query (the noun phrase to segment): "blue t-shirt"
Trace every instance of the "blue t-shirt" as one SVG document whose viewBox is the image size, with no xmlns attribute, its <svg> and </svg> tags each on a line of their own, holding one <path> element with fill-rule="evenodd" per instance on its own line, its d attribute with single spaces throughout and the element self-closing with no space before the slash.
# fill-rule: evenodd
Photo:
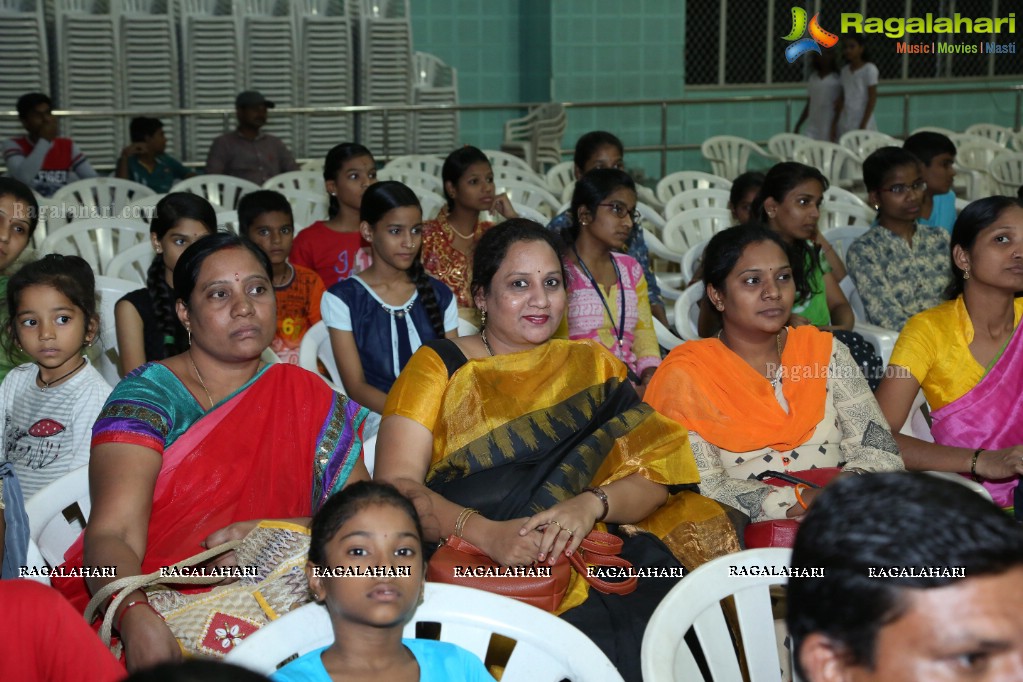
<svg viewBox="0 0 1023 682">
<path fill-rule="evenodd" d="M 489 674 L 481 661 L 468 651 L 450 643 L 431 640 L 411 639 L 402 639 L 402 643 L 413 653 L 420 667 L 420 682 L 494 682 L 494 678 Z M 321 655 L 328 647 L 324 647 L 307 653 L 274 673 L 270 678 L 276 682 L 332 682 L 322 662 Z"/>
<path fill-rule="evenodd" d="M 927 218 L 920 217 L 917 221 L 919 224 L 942 228 L 950 233 L 957 217 L 955 205 L 956 194 L 950 190 L 949 192 L 939 195 L 934 195 L 931 215 Z"/>
</svg>

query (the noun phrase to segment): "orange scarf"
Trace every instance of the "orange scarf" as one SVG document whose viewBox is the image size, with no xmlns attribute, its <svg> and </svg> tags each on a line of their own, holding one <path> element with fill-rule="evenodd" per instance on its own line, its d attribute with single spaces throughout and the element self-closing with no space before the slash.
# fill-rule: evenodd
<svg viewBox="0 0 1023 682">
<path fill-rule="evenodd" d="M 779 451 L 789 451 L 804 443 L 811 437 L 824 414 L 828 370 L 832 348 L 832 335 L 807 325 L 788 329 L 788 338 L 782 353 L 783 376 L 781 389 L 790 409 L 786 412 L 779 404 L 769 381 L 717 339 L 690 341 L 675 348 L 660 365 L 645 393 L 644 400 L 661 413 L 677 421 L 710 443 L 731 452 L 747 452 L 767 447 Z"/>
</svg>

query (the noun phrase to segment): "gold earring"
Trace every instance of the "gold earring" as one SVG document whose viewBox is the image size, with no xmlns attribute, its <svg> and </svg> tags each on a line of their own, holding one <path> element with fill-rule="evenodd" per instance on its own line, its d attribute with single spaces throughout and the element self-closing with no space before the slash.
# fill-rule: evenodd
<svg viewBox="0 0 1023 682">
<path fill-rule="evenodd" d="M 775 212 L 771 211 L 773 212 L 768 212 L 768 215 L 769 219 L 774 219 L 776 216 L 776 212 Z"/>
<path fill-rule="evenodd" d="M 879 211 L 879 205 L 874 203 L 873 208 L 875 211 Z"/>
<path fill-rule="evenodd" d="M 189 327 L 186 331 L 188 335 L 188 342 L 189 348 L 192 344 L 191 337 L 191 332 Z"/>
<path fill-rule="evenodd" d="M 970 279 L 970 273 L 968 268 L 964 270 L 963 278 L 966 280 Z"/>
<path fill-rule="evenodd" d="M 487 313 L 486 309 L 482 309 L 481 312 L 481 328 L 486 326 L 486 323 Z"/>
<path fill-rule="evenodd" d="M 156 254 L 161 255 L 162 255 L 163 251 L 161 247 L 157 247 L 156 252 Z"/>
<path fill-rule="evenodd" d="M 718 301 L 717 300 L 714 304 L 715 308 L 720 312 L 724 312 L 724 306 L 722 302 Z"/>
</svg>

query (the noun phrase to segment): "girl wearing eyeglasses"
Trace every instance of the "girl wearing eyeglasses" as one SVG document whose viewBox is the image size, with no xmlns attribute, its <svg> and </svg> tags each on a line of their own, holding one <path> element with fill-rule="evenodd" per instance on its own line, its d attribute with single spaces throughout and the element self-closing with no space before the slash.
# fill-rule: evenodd
<svg viewBox="0 0 1023 682">
<path fill-rule="evenodd" d="M 625 172 L 611 167 L 592 170 L 577 181 L 570 207 L 572 226 L 563 233 L 569 243 L 567 268 L 568 278 L 568 310 L 557 336 L 573 339 L 592 339 L 604 345 L 629 368 L 630 378 L 641 395 L 660 362 L 660 352 L 653 325 L 646 280 L 641 265 L 630 256 L 620 253 L 635 226 L 637 201 L 634 182 Z"/>
<path fill-rule="evenodd" d="M 847 265 L 863 303 L 869 322 L 888 329 L 901 330 L 910 317 L 942 302 L 942 293 L 952 280 L 949 260 L 949 233 L 942 229 L 918 224 L 926 186 L 920 161 L 909 152 L 899 147 L 883 147 L 872 153 L 863 163 L 863 175 L 868 194 L 868 202 L 877 210 L 877 219 L 868 232 L 854 241 L 847 252 Z"/>
</svg>

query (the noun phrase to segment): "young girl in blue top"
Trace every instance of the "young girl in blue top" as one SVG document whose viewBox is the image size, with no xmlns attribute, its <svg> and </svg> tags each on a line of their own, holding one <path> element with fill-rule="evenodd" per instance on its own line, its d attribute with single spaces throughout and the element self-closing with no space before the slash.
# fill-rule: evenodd
<svg viewBox="0 0 1023 682">
<path fill-rule="evenodd" d="M 367 481 L 354 483 L 329 499 L 312 520 L 309 559 L 306 570 L 314 600 L 327 606 L 336 640 L 331 646 L 308 653 L 280 669 L 272 678 L 278 682 L 325 682 L 344 680 L 371 680 L 437 682 L 494 682 L 481 661 L 468 651 L 447 642 L 402 638 L 402 631 L 423 598 L 425 587 L 425 562 L 422 525 L 411 502 L 390 485 Z M 393 574 L 408 573 L 402 577 L 352 576 L 382 567 Z"/>
<path fill-rule="evenodd" d="M 411 189 L 399 182 L 387 181 L 369 186 L 363 195 L 360 212 L 362 237 L 371 244 L 372 265 L 365 270 L 333 285 L 323 297 L 321 314 L 329 330 L 333 351 L 346 392 L 351 398 L 379 415 L 383 410 L 388 390 L 413 353 L 427 340 L 457 336 L 457 307 L 451 290 L 440 281 L 426 274 L 420 259 L 422 222 L 422 213 L 417 197 Z"/>
</svg>

